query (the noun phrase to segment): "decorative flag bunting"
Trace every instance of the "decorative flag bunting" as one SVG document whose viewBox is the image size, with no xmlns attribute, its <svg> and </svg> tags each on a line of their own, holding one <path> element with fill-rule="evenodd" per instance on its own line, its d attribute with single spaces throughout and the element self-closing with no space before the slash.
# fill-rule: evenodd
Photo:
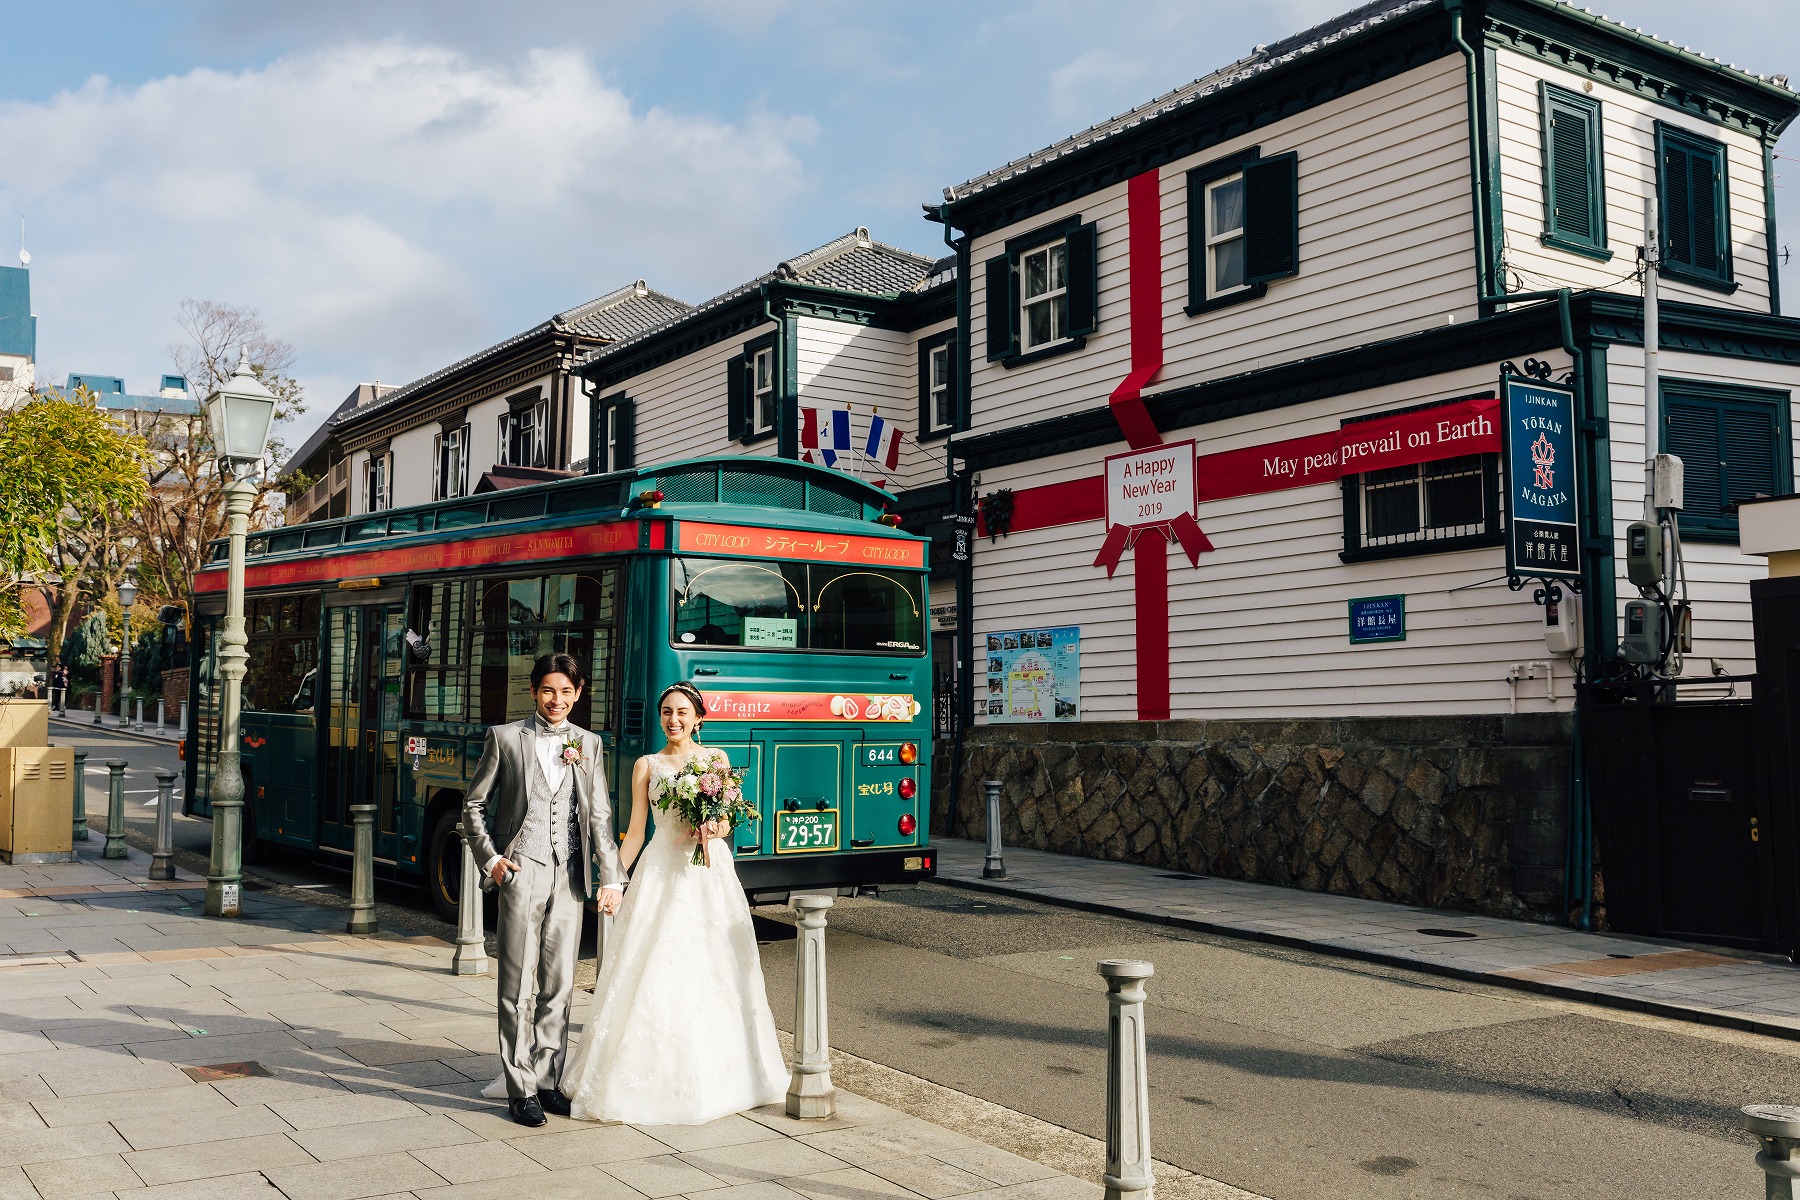
<svg viewBox="0 0 1800 1200">
<path fill-rule="evenodd" d="M 869 460 L 881 465 L 890 472 L 897 469 L 900 452 L 900 442 L 904 434 L 903 430 L 875 414 L 871 419 L 870 428 L 864 453 Z"/>
</svg>

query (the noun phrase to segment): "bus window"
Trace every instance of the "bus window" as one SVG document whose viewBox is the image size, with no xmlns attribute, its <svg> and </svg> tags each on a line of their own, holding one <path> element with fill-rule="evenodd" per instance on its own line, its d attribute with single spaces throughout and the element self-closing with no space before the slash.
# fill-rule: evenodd
<svg viewBox="0 0 1800 1200">
<path fill-rule="evenodd" d="M 475 582 L 475 626 L 470 650 L 469 679 L 469 718 L 490 725 L 524 718 L 534 710 L 529 691 L 530 674 L 538 656 L 554 653 L 571 653 L 586 667 L 591 681 L 571 713 L 571 720 L 592 729 L 606 729 L 611 724 L 618 570 L 606 569 L 591 572 L 524 579 L 492 579 Z"/>
<path fill-rule="evenodd" d="M 409 596 L 405 659 L 406 667 L 405 712 L 410 719 L 463 720 L 465 601 L 467 586 L 460 580 L 414 585 Z"/>
<path fill-rule="evenodd" d="M 244 710 L 274 713 L 313 713 L 315 702 L 320 602 L 317 594 L 258 597 L 251 608 L 253 618 L 247 647 L 248 659 L 242 694 Z"/>
<path fill-rule="evenodd" d="M 804 648 L 806 568 L 798 565 L 730 560 L 677 558 L 671 564 L 674 599 L 674 643 L 681 646 L 755 646 L 773 648 Z"/>
<path fill-rule="evenodd" d="M 812 648 L 862 653 L 921 653 L 925 641 L 919 578 L 856 569 L 845 570 L 815 566 L 809 569 L 812 587 Z"/>
</svg>

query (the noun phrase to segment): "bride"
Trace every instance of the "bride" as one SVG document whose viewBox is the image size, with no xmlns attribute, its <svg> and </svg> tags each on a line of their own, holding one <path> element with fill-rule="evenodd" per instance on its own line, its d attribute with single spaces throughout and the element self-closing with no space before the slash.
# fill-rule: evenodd
<svg viewBox="0 0 1800 1200">
<path fill-rule="evenodd" d="M 783 1100 L 788 1082 L 765 992 L 751 919 L 728 844 L 711 845 L 710 866 L 691 862 L 695 841 L 724 839 L 730 827 L 711 821 L 697 831 L 672 809 L 659 812 L 656 831 L 646 844 L 647 812 L 667 779 L 701 756 L 724 762 L 723 752 L 696 744 L 705 706 L 698 688 L 680 681 L 662 692 L 657 705 L 667 743 L 660 752 L 640 757 L 633 766 L 631 820 L 620 850 L 621 862 L 635 871 L 615 922 L 579 1049 L 562 1085 L 574 1118 L 641 1124 L 697 1124 Z"/>
</svg>

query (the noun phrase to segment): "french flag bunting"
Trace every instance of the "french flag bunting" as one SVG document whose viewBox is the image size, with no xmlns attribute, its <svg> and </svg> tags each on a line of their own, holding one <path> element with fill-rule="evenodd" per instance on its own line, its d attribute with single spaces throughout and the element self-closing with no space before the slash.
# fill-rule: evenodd
<svg viewBox="0 0 1800 1200">
<path fill-rule="evenodd" d="M 813 465 L 818 461 L 816 454 L 822 450 L 819 435 L 819 413 L 817 409 L 804 407 L 799 410 L 801 420 L 800 443 L 802 448 L 801 461 Z"/>
<path fill-rule="evenodd" d="M 905 431 L 877 415 L 871 417 L 870 429 L 864 455 L 872 462 L 879 463 L 891 472 L 897 469 L 900 452 L 900 444 Z"/>
<path fill-rule="evenodd" d="M 827 467 L 835 466 L 840 455 L 848 455 L 852 449 L 852 440 L 850 426 L 850 412 L 846 409 L 837 409 L 829 411 L 827 436 L 822 438 L 821 455 Z"/>
</svg>

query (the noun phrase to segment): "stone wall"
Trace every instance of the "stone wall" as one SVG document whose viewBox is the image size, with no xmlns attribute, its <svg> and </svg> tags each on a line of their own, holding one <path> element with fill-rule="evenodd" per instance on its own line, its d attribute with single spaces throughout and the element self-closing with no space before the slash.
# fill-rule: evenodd
<svg viewBox="0 0 1800 1200">
<path fill-rule="evenodd" d="M 986 837 L 982 779 L 1002 780 L 1002 837 L 1008 844 L 1306 889 L 1503 916 L 1560 919 L 1572 717 L 1558 713 L 1515 716 L 1090 723 L 975 727 L 967 737 L 960 792 L 952 812 L 948 788 L 938 788 L 934 828 L 959 836 Z M 948 745 L 937 751 L 948 771 Z"/>
</svg>

